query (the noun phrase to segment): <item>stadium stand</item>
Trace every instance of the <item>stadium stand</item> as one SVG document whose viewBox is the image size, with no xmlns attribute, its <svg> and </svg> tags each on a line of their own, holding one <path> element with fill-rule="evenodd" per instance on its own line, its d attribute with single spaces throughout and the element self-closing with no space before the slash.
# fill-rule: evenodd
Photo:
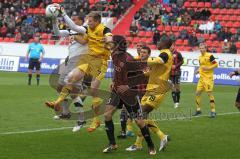
<svg viewBox="0 0 240 159">
<path fill-rule="evenodd" d="M 157 41 L 167 35 L 171 36 L 172 39 L 176 41 L 177 46 L 179 50 L 189 51 L 194 50 L 198 42 L 206 41 L 210 51 L 215 52 L 224 52 L 221 47 L 225 44 L 224 40 L 228 41 L 229 45 L 240 49 L 240 0 L 185 0 L 141 0 L 137 1 L 125 0 L 120 0 L 116 1 L 110 0 L 29 0 L 4 0 L 0 2 L 0 42 L 22 42 L 26 43 L 32 41 L 32 37 L 36 34 L 41 36 L 41 42 L 44 44 L 55 44 L 57 38 L 52 35 L 51 26 L 51 21 L 44 16 L 46 5 L 53 3 L 61 3 L 64 7 L 69 15 L 87 15 L 91 10 L 101 11 L 103 16 L 109 17 L 113 17 L 114 25 L 125 14 L 128 9 L 134 10 L 133 15 L 124 17 L 125 19 L 124 24 L 116 29 L 119 33 L 123 33 L 127 37 L 130 47 L 134 47 L 137 42 L 142 41 L 148 44 L 152 49 L 156 49 Z M 60 19 L 59 29 L 65 29 L 66 27 L 64 21 Z M 58 43 L 61 45 L 66 45 L 70 42 L 66 39 Z M 128 29 L 122 28 L 122 26 L 129 26 Z M 130 26 L 135 23 L 137 27 Z M 135 7 L 130 8 L 132 6 L 137 6 Z"/>
</svg>

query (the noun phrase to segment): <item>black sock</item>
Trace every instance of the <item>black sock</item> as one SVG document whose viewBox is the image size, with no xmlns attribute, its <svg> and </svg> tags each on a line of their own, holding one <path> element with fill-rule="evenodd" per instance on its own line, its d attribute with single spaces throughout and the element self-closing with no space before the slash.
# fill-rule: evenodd
<svg viewBox="0 0 240 159">
<path fill-rule="evenodd" d="M 146 142 L 147 142 L 148 147 L 153 148 L 154 147 L 154 143 L 153 143 L 150 135 L 149 130 L 147 126 L 143 126 L 145 127 L 141 128 L 141 132 L 143 136 L 144 137 Z"/>
<path fill-rule="evenodd" d="M 178 91 L 176 93 L 176 102 L 179 103 L 180 101 L 180 93 L 182 92 Z"/>
<path fill-rule="evenodd" d="M 36 77 L 37 81 L 37 85 L 39 85 L 40 79 L 40 74 L 37 74 Z"/>
<path fill-rule="evenodd" d="M 31 85 L 32 74 L 28 74 L 28 85 Z"/>
<path fill-rule="evenodd" d="M 81 103 L 77 102 L 75 102 L 74 105 L 76 107 L 83 107 L 83 105 Z"/>
<path fill-rule="evenodd" d="M 114 145 L 116 144 L 115 140 L 114 131 L 114 125 L 112 120 L 108 121 L 105 121 L 105 128 L 109 142 L 109 144 Z"/>
<path fill-rule="evenodd" d="M 120 116 L 121 126 L 122 132 L 126 134 L 126 130 L 127 116 L 127 112 L 124 110 L 122 110 Z"/>
<path fill-rule="evenodd" d="M 175 104 L 177 101 L 177 97 L 176 92 L 172 92 L 172 98 Z"/>
</svg>

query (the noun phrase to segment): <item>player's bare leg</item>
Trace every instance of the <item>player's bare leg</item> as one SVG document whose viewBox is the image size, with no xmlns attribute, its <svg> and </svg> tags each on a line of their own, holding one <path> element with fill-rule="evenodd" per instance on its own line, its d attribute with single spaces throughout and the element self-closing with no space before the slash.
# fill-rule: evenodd
<svg viewBox="0 0 240 159">
<path fill-rule="evenodd" d="M 208 95 L 210 100 L 210 105 L 211 109 L 210 116 L 211 118 L 215 118 L 216 116 L 215 103 L 215 101 L 212 91 L 207 92 Z"/>
</svg>

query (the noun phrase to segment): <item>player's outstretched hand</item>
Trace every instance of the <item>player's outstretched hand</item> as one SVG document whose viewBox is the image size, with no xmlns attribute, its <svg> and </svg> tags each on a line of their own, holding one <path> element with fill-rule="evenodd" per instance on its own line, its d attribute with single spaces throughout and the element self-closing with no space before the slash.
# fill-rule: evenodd
<svg viewBox="0 0 240 159">
<path fill-rule="evenodd" d="M 64 7 L 63 8 L 60 4 L 54 3 L 53 2 L 54 7 L 55 5 L 58 11 L 59 9 L 59 11 L 62 16 L 66 15 L 66 13 Z"/>
<path fill-rule="evenodd" d="M 235 72 L 230 72 L 229 75 L 231 78 L 235 75 Z"/>
</svg>

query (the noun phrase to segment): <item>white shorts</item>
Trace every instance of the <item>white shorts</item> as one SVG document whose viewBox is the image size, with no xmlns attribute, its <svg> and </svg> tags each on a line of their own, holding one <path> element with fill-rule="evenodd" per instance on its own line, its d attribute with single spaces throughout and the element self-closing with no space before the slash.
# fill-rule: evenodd
<svg viewBox="0 0 240 159">
<path fill-rule="evenodd" d="M 61 64 L 64 65 L 60 75 L 59 78 L 58 84 L 59 83 L 61 85 L 66 85 L 66 84 L 68 77 L 69 73 L 75 68 L 78 66 L 79 58 L 80 60 L 79 56 L 75 56 L 75 57 L 69 59 L 67 63 L 67 65 Z M 81 82 L 80 80 L 79 85 Z"/>
</svg>

